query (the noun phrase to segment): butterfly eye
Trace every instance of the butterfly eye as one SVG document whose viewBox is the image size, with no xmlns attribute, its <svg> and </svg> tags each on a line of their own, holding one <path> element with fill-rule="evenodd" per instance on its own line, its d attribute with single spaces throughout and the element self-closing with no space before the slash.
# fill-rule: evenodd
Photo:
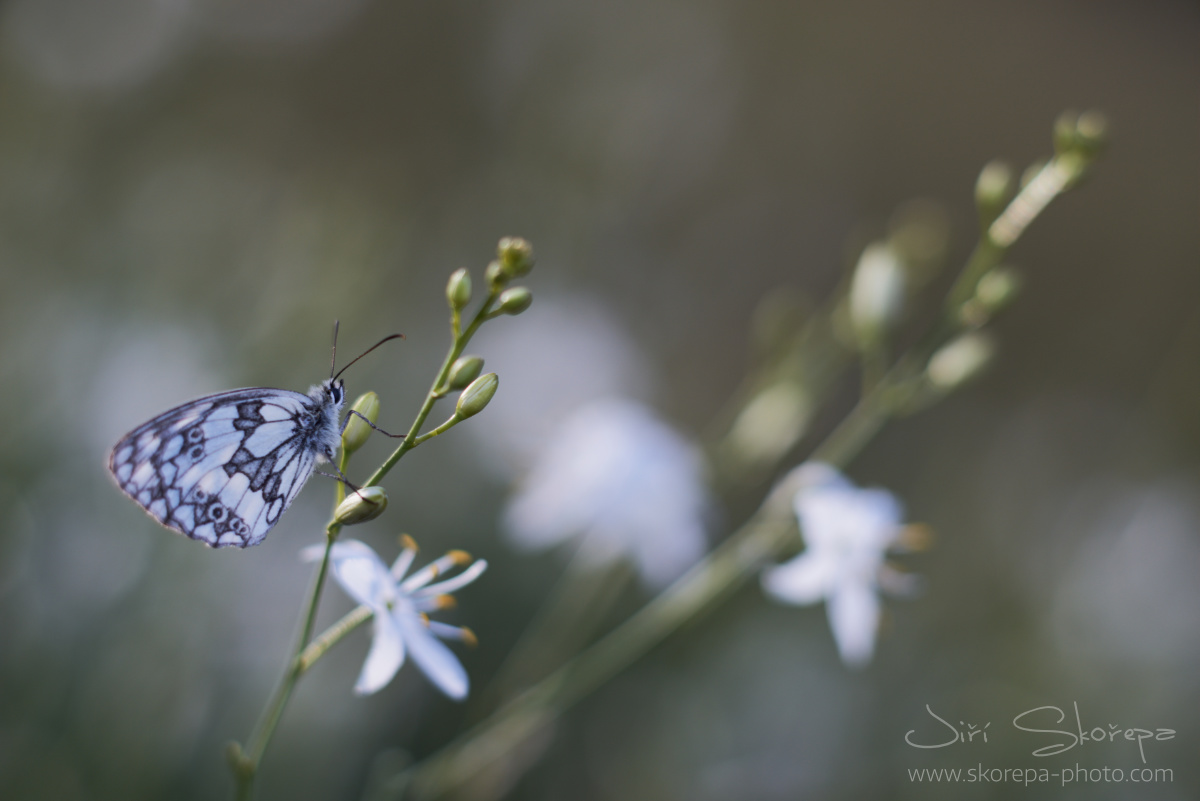
<svg viewBox="0 0 1200 801">
<path fill-rule="evenodd" d="M 203 438 L 203 431 L 198 427 L 193 427 L 187 431 L 186 438 L 189 443 L 199 443 Z"/>
<path fill-rule="evenodd" d="M 189 454 L 192 459 L 198 459 L 202 457 L 204 453 L 204 449 L 201 445 L 197 445 L 192 448 Z"/>
<path fill-rule="evenodd" d="M 208 496 L 206 492 L 199 488 L 195 488 L 191 494 L 194 501 L 199 502 L 205 502 Z"/>
<path fill-rule="evenodd" d="M 210 517 L 215 521 L 219 521 L 223 519 L 225 514 L 224 508 L 219 504 L 214 504 L 209 511 Z"/>
</svg>

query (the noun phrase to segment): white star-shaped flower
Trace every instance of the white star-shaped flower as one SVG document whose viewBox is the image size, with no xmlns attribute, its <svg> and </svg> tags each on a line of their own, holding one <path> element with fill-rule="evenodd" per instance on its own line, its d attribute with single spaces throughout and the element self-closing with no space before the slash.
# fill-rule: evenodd
<svg viewBox="0 0 1200 801">
<path fill-rule="evenodd" d="M 704 523 L 709 503 L 704 483 L 705 469 L 698 450 L 640 403 L 623 399 L 604 399 L 587 404 L 571 414 L 543 448 L 522 487 L 506 509 L 504 521 L 511 541 L 526 549 L 543 549 L 579 537 L 582 558 L 600 566 L 622 557 L 632 560 L 646 586 L 657 589 L 674 579 L 705 554 L 706 542 Z"/>
<path fill-rule="evenodd" d="M 470 630 L 428 620 L 426 613 L 451 606 L 453 601 L 449 594 L 475 580 L 487 567 L 485 560 L 472 561 L 464 551 L 452 551 L 405 578 L 417 552 L 415 542 L 405 536 L 404 548 L 390 570 L 370 547 L 357 540 L 338 541 L 331 549 L 330 568 L 335 579 L 351 598 L 374 612 L 372 643 L 354 691 L 362 695 L 374 693 L 388 684 L 409 655 L 431 681 L 450 698 L 460 700 L 466 697 L 469 685 L 467 674 L 458 659 L 438 638 L 473 643 L 475 638 Z M 309 561 L 321 561 L 325 546 L 317 545 L 303 549 L 301 557 Z M 433 583 L 434 579 L 454 567 L 467 568 L 454 577 Z"/>
<path fill-rule="evenodd" d="M 915 578 L 894 571 L 885 564 L 886 551 L 901 546 L 903 508 L 894 496 L 885 490 L 858 488 L 828 464 L 813 462 L 802 464 L 789 479 L 799 486 L 793 504 L 807 549 L 789 562 L 763 570 L 763 589 L 777 600 L 801 606 L 825 600 L 830 623 L 842 660 L 850 666 L 864 665 L 872 658 L 881 611 L 878 590 L 910 591 Z"/>
</svg>

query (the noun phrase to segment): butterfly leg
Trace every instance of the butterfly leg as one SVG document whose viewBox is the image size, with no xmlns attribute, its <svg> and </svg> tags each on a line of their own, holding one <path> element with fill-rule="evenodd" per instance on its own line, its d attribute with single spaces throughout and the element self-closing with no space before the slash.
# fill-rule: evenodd
<svg viewBox="0 0 1200 801">
<path fill-rule="evenodd" d="M 404 438 L 406 434 L 392 434 L 387 432 L 373 423 L 363 415 L 357 411 L 352 409 L 348 412 L 341 429 L 343 433 L 350 420 L 351 415 L 356 416 L 365 422 L 373 429 L 391 438 Z"/>
<path fill-rule="evenodd" d="M 353 492 L 358 493 L 360 488 L 348 480 L 344 474 L 335 466 L 331 465 L 337 471 L 337 475 L 328 473 L 318 470 L 313 470 L 314 474 L 317 474 L 340 481 Z"/>
</svg>

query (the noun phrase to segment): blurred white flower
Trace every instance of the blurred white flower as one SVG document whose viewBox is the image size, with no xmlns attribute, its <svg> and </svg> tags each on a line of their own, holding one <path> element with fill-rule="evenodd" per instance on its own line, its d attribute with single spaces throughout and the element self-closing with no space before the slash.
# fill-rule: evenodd
<svg viewBox="0 0 1200 801">
<path fill-rule="evenodd" d="M 793 504 L 807 549 L 788 563 L 764 569 L 761 582 L 768 595 L 785 603 L 805 605 L 825 600 L 829 620 L 842 660 L 850 666 L 862 666 L 871 660 L 881 612 L 878 590 L 904 591 L 912 588 L 915 579 L 885 566 L 886 551 L 901 546 L 903 508 L 893 495 L 882 489 L 859 489 L 827 463 L 811 462 L 801 465 L 790 478 L 798 485 Z"/>
<path fill-rule="evenodd" d="M 371 694 L 385 687 L 403 664 L 407 652 L 431 681 L 450 698 L 460 700 L 466 697 L 469 685 L 466 673 L 458 658 L 436 638 L 474 643 L 475 637 L 470 630 L 428 620 L 425 613 L 452 605 L 450 593 L 474 581 L 487 567 L 485 560 L 477 560 L 455 577 L 430 584 L 432 580 L 453 567 L 467 565 L 471 558 L 463 551 L 452 551 L 403 580 L 416 554 L 416 544 L 406 537 L 405 546 L 390 570 L 370 547 L 360 541 L 347 540 L 336 543 L 331 549 L 330 566 L 333 576 L 351 598 L 371 609 L 374 615 L 372 644 L 354 690 L 358 694 Z M 321 561 L 325 546 L 315 545 L 304 549 L 301 555 L 306 561 Z"/>
<path fill-rule="evenodd" d="M 645 584 L 653 589 L 667 584 L 703 556 L 706 547 L 704 521 L 708 505 L 702 457 L 693 446 L 641 404 L 623 399 L 604 399 L 579 407 L 558 429 L 539 454 L 525 482 L 505 511 L 505 525 L 512 543 L 527 549 L 543 549 L 577 537 L 584 564 L 603 565 L 623 557 L 632 561 Z"/>
<path fill-rule="evenodd" d="M 482 445 L 487 465 L 505 479 L 526 473 L 566 419 L 580 407 L 599 397 L 623 397 L 643 400 L 642 394 L 653 390 L 655 374 L 623 325 L 607 308 L 588 296 L 540 297 L 521 318 L 521 324 L 481 331 L 481 355 L 486 358 L 487 369 L 502 375 L 506 386 L 487 407 L 488 425 L 467 427 Z"/>
</svg>

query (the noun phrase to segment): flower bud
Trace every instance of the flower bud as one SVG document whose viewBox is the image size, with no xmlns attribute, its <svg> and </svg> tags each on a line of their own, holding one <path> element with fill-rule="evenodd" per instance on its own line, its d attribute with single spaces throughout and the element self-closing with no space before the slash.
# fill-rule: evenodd
<svg viewBox="0 0 1200 801">
<path fill-rule="evenodd" d="M 930 382 L 935 386 L 945 391 L 954 389 L 978 375 L 994 356 L 995 346 L 991 339 L 982 333 L 972 332 L 960 336 L 935 352 L 928 363 L 926 374 Z"/>
<path fill-rule="evenodd" d="M 464 388 L 478 377 L 484 364 L 484 360 L 478 356 L 463 356 L 456 360 L 451 367 L 448 374 L 446 384 L 449 389 L 459 390 Z"/>
<path fill-rule="evenodd" d="M 498 386 L 498 376 L 494 373 L 488 373 L 474 380 L 461 394 L 456 406 L 456 416 L 461 419 L 465 419 L 474 415 L 483 410 L 493 397 Z"/>
<path fill-rule="evenodd" d="M 460 268 L 451 275 L 446 288 L 446 297 L 452 310 L 458 311 L 464 308 L 470 301 L 472 289 L 470 275 L 466 268 Z"/>
<path fill-rule="evenodd" d="M 985 165 L 978 178 L 975 188 L 975 198 L 982 228 L 986 228 L 999 216 L 1013 196 L 1013 177 L 1011 169 L 1007 164 L 999 161 L 993 161 Z"/>
<path fill-rule="evenodd" d="M 893 250 L 887 245 L 876 243 L 867 247 L 856 266 L 849 292 L 849 309 L 851 322 L 860 344 L 866 346 L 876 344 L 899 318 L 905 297 L 905 276 L 904 269 Z"/>
<path fill-rule="evenodd" d="M 534 265 L 532 246 L 525 239 L 518 237 L 505 237 L 500 240 L 498 246 L 498 257 L 505 275 L 510 279 L 523 277 L 531 271 Z"/>
<path fill-rule="evenodd" d="M 785 380 L 765 389 L 746 405 L 734 422 L 727 441 L 733 455 L 740 464 L 755 467 L 769 464 L 783 455 L 804 435 L 813 417 L 815 406 L 809 394 L 801 384 Z"/>
<path fill-rule="evenodd" d="M 532 294 L 526 287 L 513 287 L 502 292 L 498 298 L 497 309 L 500 313 L 516 316 L 520 314 L 529 308 L 532 302 Z"/>
<path fill-rule="evenodd" d="M 1053 141 L 1056 154 L 1061 154 L 1074 148 L 1076 127 L 1078 116 L 1076 112 L 1070 110 L 1062 112 L 1055 121 L 1053 129 Z"/>
<path fill-rule="evenodd" d="M 366 442 L 372 432 L 372 428 L 362 419 L 355 415 L 348 415 L 347 421 L 342 434 L 342 448 L 347 455 L 356 451 Z M 356 411 L 372 423 L 377 421 L 380 408 L 379 396 L 372 391 L 363 394 L 352 405 L 351 410 Z"/>
<path fill-rule="evenodd" d="M 485 277 L 490 288 L 494 290 L 502 287 L 506 285 L 510 279 L 504 272 L 502 263 L 498 260 L 494 260 L 488 264 L 485 270 Z"/>
<path fill-rule="evenodd" d="M 1075 137 L 1076 145 L 1087 157 L 1095 157 L 1107 142 L 1108 124 L 1106 117 L 1100 112 L 1091 110 L 1083 113 L 1077 119 L 1075 129 Z"/>
<path fill-rule="evenodd" d="M 381 515 L 386 508 L 388 501 L 386 493 L 381 486 L 374 485 L 349 492 L 346 498 L 337 508 L 334 513 L 334 522 L 344 525 L 353 525 L 371 520 Z"/>
<path fill-rule="evenodd" d="M 985 274 L 980 280 L 976 288 L 975 299 L 989 312 L 995 312 L 1007 306 L 1015 298 L 1021 287 L 1022 281 L 1020 274 L 1011 268 L 997 267 Z"/>
</svg>

